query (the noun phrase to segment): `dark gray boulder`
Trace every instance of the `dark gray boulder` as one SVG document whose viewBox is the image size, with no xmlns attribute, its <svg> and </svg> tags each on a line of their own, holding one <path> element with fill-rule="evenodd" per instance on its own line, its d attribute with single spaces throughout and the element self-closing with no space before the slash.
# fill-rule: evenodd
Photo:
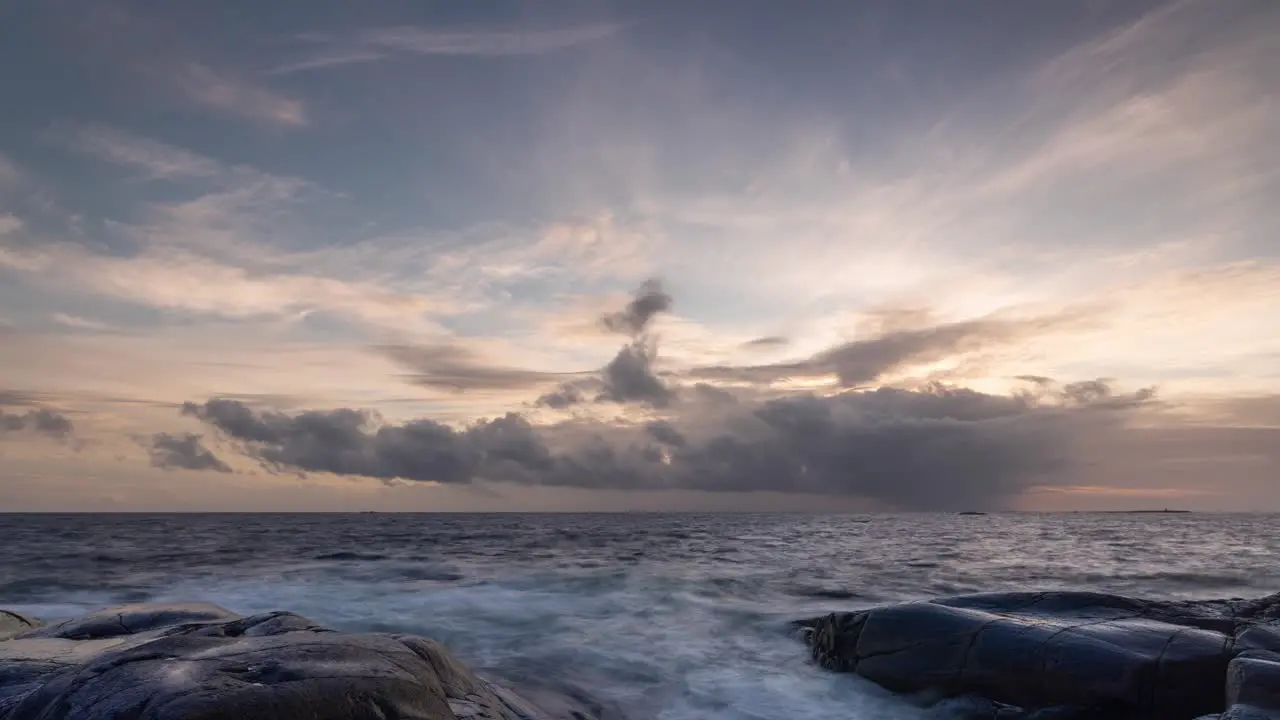
<svg viewBox="0 0 1280 720">
<path fill-rule="evenodd" d="M 1229 710 L 1242 718 L 1253 712 L 1276 713 L 1274 681 L 1273 653 L 1280 652 L 1280 594 L 1253 601 L 1156 602 L 1088 592 L 981 594 L 902 604 L 849 613 L 836 613 L 800 623 L 815 660 L 828 669 L 859 674 L 893 691 L 946 697 L 979 696 L 1000 705 L 990 717 L 1069 717 L 1186 720 Z"/>
<path fill-rule="evenodd" d="M 480 678 L 435 641 L 408 635 L 338 633 L 320 627 L 300 616 L 283 612 L 244 617 L 210 604 L 123 606 L 44 627 L 27 620 L 22 629 L 0 643 L 0 720 L 90 720 L 101 718 L 140 720 L 450 720 L 584 720 L 601 717 L 566 700 L 550 713 L 536 707 L 512 691 Z"/>
<path fill-rule="evenodd" d="M 1226 686 L 1226 701 L 1231 708 L 1222 718 L 1242 720 L 1249 717 L 1267 718 L 1271 720 L 1280 720 L 1280 654 L 1266 651 L 1246 650 L 1232 660 L 1228 666 Z"/>
</svg>

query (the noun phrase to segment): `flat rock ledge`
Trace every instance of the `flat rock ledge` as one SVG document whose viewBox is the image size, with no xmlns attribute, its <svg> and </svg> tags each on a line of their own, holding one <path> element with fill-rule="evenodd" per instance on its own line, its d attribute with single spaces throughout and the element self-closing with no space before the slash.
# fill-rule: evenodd
<svg viewBox="0 0 1280 720">
<path fill-rule="evenodd" d="M 1224 720 L 1280 720 L 1280 594 L 1254 600 L 1159 602 L 1088 592 L 1040 592 L 976 594 L 831 614 L 798 623 L 815 660 L 826 669 L 860 675 L 892 691 L 912 695 L 936 708 L 938 716 L 968 720 L 1187 720 L 1213 718 Z"/>
<path fill-rule="evenodd" d="M 127 605 L 50 625 L 7 611 L 0 611 L 0 720 L 389 720 L 589 720 L 602 717 L 592 708 L 571 698 L 539 694 L 555 709 L 534 706 L 511 690 L 478 677 L 436 641 L 411 635 L 341 633 L 325 629 L 296 614 L 280 612 L 244 617 L 209 604 Z"/>
</svg>

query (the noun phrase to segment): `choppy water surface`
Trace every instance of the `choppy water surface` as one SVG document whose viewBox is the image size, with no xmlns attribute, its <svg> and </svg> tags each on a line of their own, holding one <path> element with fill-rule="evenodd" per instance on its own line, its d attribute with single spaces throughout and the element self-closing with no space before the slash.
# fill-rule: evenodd
<svg viewBox="0 0 1280 720">
<path fill-rule="evenodd" d="M 0 606 L 52 618 L 129 601 L 208 600 L 244 614 L 286 608 L 338 629 L 412 632 L 440 638 L 479 670 L 515 680 L 582 687 L 641 719 L 911 718 L 919 714 L 908 704 L 856 679 L 827 673 L 811 665 L 787 626 L 795 618 L 891 601 L 988 590 L 1047 588 L 1093 589 L 1164 598 L 1250 597 L 1280 590 L 1280 516 L 1078 514 L 801 516 L 795 515 L 0 515 Z"/>
</svg>

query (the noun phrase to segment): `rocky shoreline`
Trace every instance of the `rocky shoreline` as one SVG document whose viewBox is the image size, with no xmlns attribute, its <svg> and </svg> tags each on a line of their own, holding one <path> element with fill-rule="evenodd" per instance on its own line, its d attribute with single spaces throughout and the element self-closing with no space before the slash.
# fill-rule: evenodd
<svg viewBox="0 0 1280 720">
<path fill-rule="evenodd" d="M 832 671 L 854 673 L 930 706 L 937 717 L 959 720 L 1280 720 L 1280 594 L 1254 600 L 1159 602 L 1086 592 L 972 594 L 833 614 L 797 622 L 816 662 Z M 0 720 L 218 720 L 609 720 L 623 717 L 621 709 L 603 707 L 579 693 L 533 687 L 515 689 L 478 676 L 434 640 L 410 635 L 337 633 L 287 611 L 244 617 L 210 604 L 152 604 L 116 607 L 51 625 L 0 609 Z"/>
<path fill-rule="evenodd" d="M 1160 602 L 1087 592 L 981 594 L 886 606 L 856 612 L 836 613 L 798 623 L 817 663 L 830 670 L 857 674 L 893 691 L 935 701 L 940 716 L 972 720 L 1189 720 L 1212 717 L 1222 720 L 1280 720 L 1280 594 L 1254 600 Z"/>
<path fill-rule="evenodd" d="M 117 607 L 51 625 L 9 611 L 0 611 L 0 720 L 365 720 L 604 720 L 615 716 L 585 700 L 535 687 L 528 696 L 477 676 L 436 641 L 411 635 L 342 633 L 325 629 L 296 614 L 280 612 L 244 617 L 210 604 L 154 604 Z"/>
</svg>

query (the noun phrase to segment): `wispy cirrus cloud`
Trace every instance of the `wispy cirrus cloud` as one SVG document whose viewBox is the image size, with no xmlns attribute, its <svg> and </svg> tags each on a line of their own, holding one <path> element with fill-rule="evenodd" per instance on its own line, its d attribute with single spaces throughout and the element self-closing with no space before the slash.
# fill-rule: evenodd
<svg viewBox="0 0 1280 720">
<path fill-rule="evenodd" d="M 109 324 L 94 320 L 78 316 L 58 312 L 51 315 L 51 320 L 55 323 L 64 327 L 80 330 L 96 332 L 102 332 L 109 331 L 113 329 Z"/>
<path fill-rule="evenodd" d="M 201 154 L 108 126 L 59 123 L 50 128 L 49 137 L 68 148 L 142 174 L 146 178 L 170 184 L 167 200 L 141 203 L 137 220 L 108 222 L 113 234 L 133 240 L 133 254 L 102 253 L 92 244 L 41 237 L 38 242 L 0 244 L 0 268 L 44 281 L 49 289 L 71 289 L 157 309 L 207 317 L 240 320 L 301 318 L 312 312 L 328 313 L 363 323 L 409 331 L 439 328 L 425 319 L 426 313 L 442 310 L 445 303 L 359 275 L 361 268 L 349 268 L 346 274 L 328 274 L 305 268 L 273 241 L 288 243 L 310 226 L 303 213 L 307 202 L 326 193 L 303 179 L 271 174 L 250 166 L 230 165 Z M 53 320 L 64 327 L 88 329 L 97 323 L 57 312 Z M 199 181 L 194 185 L 172 185 L 185 179 Z"/>
<path fill-rule="evenodd" d="M 306 126 L 310 120 L 304 101 L 286 96 L 258 83 L 210 67 L 198 62 L 190 62 L 178 67 L 163 71 L 162 75 L 172 88 L 189 102 L 229 115 L 274 126 L 290 128 Z"/>
<path fill-rule="evenodd" d="M 539 55 L 601 41 L 617 34 L 626 27 L 623 23 L 598 22 L 554 28 L 499 30 L 439 30 L 413 26 L 401 26 L 370 28 L 345 36 L 312 33 L 301 36 L 300 41 L 310 46 L 310 52 L 300 59 L 285 63 L 271 70 L 272 74 L 290 74 L 389 59 L 396 56 L 419 55 L 482 56 L 490 57 Z"/>
<path fill-rule="evenodd" d="M 0 213 L 0 236 L 12 234 L 22 230 L 25 224 L 20 218 L 10 213 Z"/>
<path fill-rule="evenodd" d="M 242 60 L 247 53 L 245 46 L 237 46 L 234 53 L 217 52 L 215 43 L 204 42 L 212 34 L 209 27 L 190 26 L 178 15 L 154 11 L 139 3 L 112 0 L 107 2 L 77 3 L 76 12 L 50 12 L 50 23 L 64 33 L 60 39 L 77 43 L 77 58 L 94 64 L 96 70 L 120 73 L 116 77 L 126 85 L 139 86 L 152 94 L 219 116 L 244 121 L 266 127 L 289 129 L 308 125 L 310 118 L 305 101 L 271 87 Z"/>
<path fill-rule="evenodd" d="M 441 306 L 419 294 L 385 287 L 373 280 L 327 275 L 298 268 L 264 242 L 276 238 L 295 220 L 303 194 L 317 190 L 311 184 L 296 178 L 278 176 L 245 166 L 230 166 L 206 156 L 103 125 L 82 126 L 63 123 L 50 130 L 51 136 L 69 147 L 160 181 L 200 180 L 200 187 L 178 199 L 144 204 L 141 221 L 111 223 L 114 232 L 132 237 L 138 250 L 130 255 L 100 253 L 89 245 L 43 238 L 38 242 L 0 244 L 0 269 L 24 274 L 56 290 L 68 288 L 156 309 L 226 319 L 296 318 L 313 311 L 325 312 L 360 322 L 403 329 L 431 327 L 424 315 Z M 54 317 L 61 325 L 86 329 L 86 323 L 63 313 Z"/>
<path fill-rule="evenodd" d="M 311 311 L 328 312 L 384 326 L 422 328 L 427 314 L 437 306 L 425 296 L 388 290 L 372 282 L 350 281 L 301 273 L 255 272 L 178 249 L 156 250 L 126 258 L 97 255 L 69 244 L 36 249 L 0 248 L 0 268 L 26 273 L 55 284 L 160 309 L 231 319 L 277 318 L 294 316 Z"/>
<path fill-rule="evenodd" d="M 211 178 L 227 170 L 220 163 L 208 157 L 171 145 L 122 131 L 106 125 L 57 123 L 50 130 L 49 136 L 55 141 L 108 162 L 142 172 L 148 179 L 173 180 L 185 178 Z"/>
<path fill-rule="evenodd" d="M 21 182 L 24 174 L 17 165 L 3 154 L 0 154 L 0 190 L 16 185 Z"/>
<path fill-rule="evenodd" d="M 404 378 L 416 385 L 443 390 L 461 392 L 472 390 L 525 390 L 546 385 L 576 374 L 571 372 L 554 373 L 488 363 L 473 350 L 461 344 L 423 346 L 391 345 L 375 347 L 377 352 L 410 371 Z"/>
</svg>

